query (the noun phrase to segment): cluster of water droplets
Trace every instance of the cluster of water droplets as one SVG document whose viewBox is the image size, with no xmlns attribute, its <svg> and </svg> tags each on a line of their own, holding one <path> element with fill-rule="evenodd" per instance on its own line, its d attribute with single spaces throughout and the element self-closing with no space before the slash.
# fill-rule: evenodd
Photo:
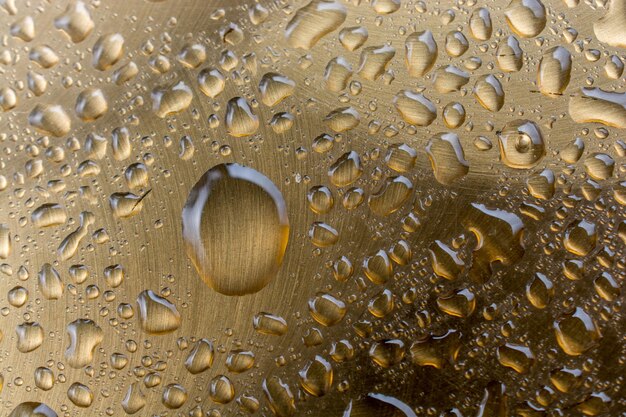
<svg viewBox="0 0 626 417">
<path fill-rule="evenodd" d="M 507 4 L 471 0 L 431 3 L 408 0 L 261 2 L 212 8 L 204 4 L 176 11 L 170 2 L 130 1 L 134 16 L 119 6 L 98 1 L 40 5 L 1 0 L 6 29 L 0 49 L 2 129 L 0 136 L 0 272 L 7 301 L 0 305 L 0 345 L 8 354 L 0 358 L 0 414 L 12 417 L 171 413 L 196 417 L 241 414 L 377 416 L 624 416 L 624 316 L 626 168 L 624 66 L 626 1 L 512 0 Z"/>
</svg>

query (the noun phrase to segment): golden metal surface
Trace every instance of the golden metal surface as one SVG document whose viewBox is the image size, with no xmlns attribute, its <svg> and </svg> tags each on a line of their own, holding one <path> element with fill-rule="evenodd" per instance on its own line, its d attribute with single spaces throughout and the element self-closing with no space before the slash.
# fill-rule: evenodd
<svg viewBox="0 0 626 417">
<path fill-rule="evenodd" d="M 32 1 L 3 0 L 0 99 L 0 279 L 0 382 L 0 416 L 175 416 L 288 415 L 335 416 L 624 416 L 625 327 L 624 295 L 626 109 L 624 67 L 626 1 L 529 0 L 497 1 L 321 0 L 303 1 Z M 211 204 L 194 206 L 194 184 Z M 212 170 L 215 182 L 198 180 L 215 166 L 232 163 Z M 190 216 L 183 237 L 183 207 Z"/>
</svg>

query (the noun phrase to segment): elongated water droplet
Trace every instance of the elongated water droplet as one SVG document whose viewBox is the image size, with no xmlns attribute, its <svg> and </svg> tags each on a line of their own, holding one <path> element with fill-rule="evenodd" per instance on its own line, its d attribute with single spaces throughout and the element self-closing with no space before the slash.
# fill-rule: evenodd
<svg viewBox="0 0 626 417">
<path fill-rule="evenodd" d="M 605 91 L 599 88 L 582 87 L 579 94 L 571 95 L 569 103 L 569 113 L 571 118 L 578 123 L 598 123 L 623 129 L 626 128 L 626 93 Z"/>
<path fill-rule="evenodd" d="M 408 90 L 402 90 L 395 95 L 393 99 L 393 103 L 397 111 L 406 122 L 418 126 L 428 126 L 437 118 L 437 111 L 435 106 L 432 101 L 425 97 L 423 94 Z"/>
<path fill-rule="evenodd" d="M 542 93 L 550 97 L 556 97 L 562 94 L 567 87 L 570 81 L 572 66 L 572 62 L 571 55 L 568 50 L 560 46 L 557 46 L 550 49 L 544 53 L 539 65 L 537 77 L 537 85 Z"/>
<path fill-rule="evenodd" d="M 305 6 L 297 10 L 293 17 L 287 25 L 285 29 L 285 35 L 289 45 L 296 48 L 311 49 L 322 37 L 338 28 L 345 21 L 347 14 L 347 8 L 339 2 L 334 0 L 314 0 Z"/>
<path fill-rule="evenodd" d="M 81 368 L 93 362 L 95 350 L 102 342 L 104 338 L 104 331 L 93 321 L 89 319 L 79 319 L 72 322 L 67 325 L 67 333 L 69 337 L 69 344 L 65 352 L 65 356 L 70 366 L 74 368 Z"/>
<path fill-rule="evenodd" d="M 492 112 L 498 112 L 504 104 L 505 96 L 504 90 L 499 80 L 495 76 L 488 74 L 479 77 L 475 84 L 473 91 L 475 97 L 482 107 Z"/>
<path fill-rule="evenodd" d="M 421 77 L 431 70 L 435 63 L 438 53 L 438 47 L 431 30 L 425 30 L 420 32 L 415 32 L 409 35 L 405 41 L 405 61 L 410 77 Z M 458 53 L 463 49 L 462 45 L 454 48 L 454 53 Z"/>
<path fill-rule="evenodd" d="M 93 50 L 93 54 L 92 65 L 98 70 L 103 71 L 108 69 L 119 61 L 123 54 L 123 50 L 125 41 L 122 35 L 117 33 L 103 35 L 99 38 L 94 45 Z"/>
</svg>

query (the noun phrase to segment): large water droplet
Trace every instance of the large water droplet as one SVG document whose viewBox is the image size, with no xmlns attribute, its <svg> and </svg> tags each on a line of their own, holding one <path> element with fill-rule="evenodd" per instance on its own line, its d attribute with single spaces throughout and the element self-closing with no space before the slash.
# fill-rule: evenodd
<svg viewBox="0 0 626 417">
<path fill-rule="evenodd" d="M 183 233 L 188 255 L 202 278 L 210 287 L 225 295 L 240 295 L 254 293 L 266 286 L 278 272 L 286 249 L 289 233 L 289 226 L 286 204 L 279 189 L 266 177 L 254 169 L 235 164 L 220 164 L 207 171 L 192 188 L 182 213 L 183 223 Z"/>
<path fill-rule="evenodd" d="M 299 47 L 305 49 L 311 49 L 322 37 L 336 29 L 345 21 L 347 14 L 346 7 L 339 2 L 334 0 L 314 0 L 305 6 L 297 10 L 290 22 L 287 25 L 285 29 L 285 35 L 288 42 L 292 47 Z"/>
<path fill-rule="evenodd" d="M 503 163 L 510 167 L 520 169 L 525 169 L 533 167 L 542 159 L 545 154 L 545 145 L 542 133 L 538 126 L 533 121 L 517 119 L 507 123 L 498 135 L 500 146 L 500 152 Z"/>
</svg>

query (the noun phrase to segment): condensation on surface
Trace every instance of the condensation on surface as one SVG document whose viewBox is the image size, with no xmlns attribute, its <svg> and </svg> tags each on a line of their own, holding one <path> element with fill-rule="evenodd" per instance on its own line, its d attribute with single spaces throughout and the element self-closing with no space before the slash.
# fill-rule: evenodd
<svg viewBox="0 0 626 417">
<path fill-rule="evenodd" d="M 488 417 L 626 416 L 624 389 L 626 366 L 624 294 L 626 239 L 626 78 L 626 0 L 440 0 L 296 0 L 184 1 L 162 0 L 25 2 L 2 0 L 0 10 L 4 31 L 0 48 L 0 279 L 0 415 L 9 417 L 148 416 L 379 416 Z"/>
</svg>

